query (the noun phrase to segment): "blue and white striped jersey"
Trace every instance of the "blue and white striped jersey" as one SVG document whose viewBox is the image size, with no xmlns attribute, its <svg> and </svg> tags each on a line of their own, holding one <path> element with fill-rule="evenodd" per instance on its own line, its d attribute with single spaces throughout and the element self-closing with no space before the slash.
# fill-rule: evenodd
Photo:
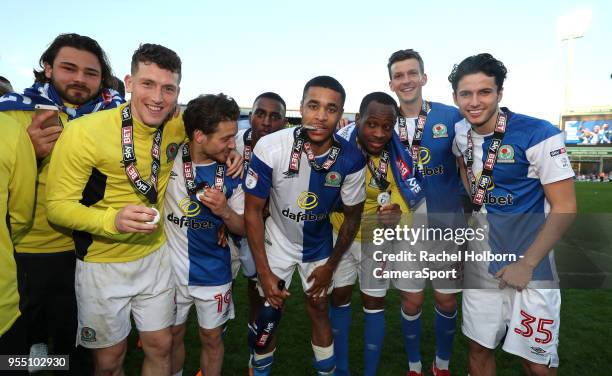
<svg viewBox="0 0 612 376">
<path fill-rule="evenodd" d="M 542 186 L 573 177 L 574 173 L 567 155 L 562 132 L 547 121 L 507 111 L 508 117 L 504 138 L 498 151 L 497 162 L 493 168 L 492 182 L 489 186 L 480 213 L 485 213 L 489 234 L 488 240 L 492 253 L 515 252 L 519 256 L 523 254 L 533 242 L 538 234 L 550 207 Z M 492 139 L 492 134 L 483 136 L 471 130 L 471 125 L 464 119 L 456 124 L 455 144 L 453 148 L 454 155 L 462 156 L 467 163 L 468 131 L 473 141 L 474 162 L 472 168 L 476 180 L 480 177 L 488 149 Z M 533 280 L 557 280 L 554 261 L 554 255 L 551 251 L 534 270 Z M 510 262 L 492 262 L 489 267 L 489 272 L 493 274 Z"/>
<path fill-rule="evenodd" d="M 174 163 L 165 197 L 164 207 L 166 216 L 164 226 L 167 242 L 171 250 L 172 267 L 181 284 L 203 286 L 218 286 L 231 282 L 232 278 L 231 272 L 230 251 L 228 246 L 222 247 L 217 244 L 220 231 L 227 231 L 221 218 L 215 215 L 193 195 L 188 195 L 186 189 L 181 155 L 183 146 L 181 146 Z M 223 189 L 229 205 L 236 213 L 242 215 L 244 210 L 244 196 L 240 180 L 225 175 Z M 207 182 L 210 186 L 214 186 L 217 163 L 205 164 L 193 164 L 196 185 Z"/>
<path fill-rule="evenodd" d="M 329 257 L 332 250 L 332 228 L 329 218 L 330 213 L 339 199 L 346 205 L 351 206 L 363 202 L 365 198 L 364 178 L 365 174 L 365 159 L 361 151 L 341 138 L 337 137 L 341 150 L 334 164 L 328 171 L 312 169 L 305 154 L 301 154 L 298 174 L 287 174 L 293 148 L 295 128 L 288 128 L 261 138 L 256 145 L 244 185 L 245 192 L 264 199 L 270 197 L 269 207 L 270 215 L 265 224 L 266 251 L 297 256 L 304 262 L 311 262 Z M 317 163 L 322 164 L 327 158 L 329 152 L 316 158 Z"/>
</svg>

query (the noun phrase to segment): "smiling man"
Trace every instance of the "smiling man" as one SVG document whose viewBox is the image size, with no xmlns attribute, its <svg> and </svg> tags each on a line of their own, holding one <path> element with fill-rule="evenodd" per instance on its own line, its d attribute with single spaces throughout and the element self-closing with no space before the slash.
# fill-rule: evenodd
<svg viewBox="0 0 612 376">
<path fill-rule="evenodd" d="M 336 375 L 349 375 L 348 346 L 349 338 L 348 334 L 351 318 L 350 304 L 353 286 L 359 274 L 365 320 L 364 327 L 364 375 L 376 375 L 385 334 L 384 311 L 384 299 L 391 281 L 387 279 L 377 280 L 371 276 L 373 269 L 382 265 L 372 261 L 372 253 L 379 251 L 388 252 L 395 248 L 400 249 L 399 242 L 389 242 L 380 247 L 375 247 L 372 243 L 372 231 L 381 224 L 393 227 L 402 220 L 403 224 L 410 224 L 410 214 L 422 202 L 423 194 L 410 154 L 406 151 L 393 129 L 398 115 L 397 104 L 389 95 L 381 92 L 374 92 L 365 96 L 362 100 L 356 122 L 340 130 L 338 135 L 359 146 L 367 156 L 367 169 L 365 178 L 366 196 L 361 227 L 350 248 L 344 255 L 334 275 L 334 290 L 332 295 L 331 316 L 334 321 L 334 329 L 343 326 L 346 330 L 334 330 L 335 348 L 338 357 Z M 345 218 L 344 213 L 334 212 L 332 216 L 332 223 L 337 233 Z M 406 295 L 406 291 L 400 291 L 402 298 Z"/>
<path fill-rule="evenodd" d="M 50 224 L 47 219 L 46 196 L 45 192 L 51 151 L 62 130 L 62 126 L 84 115 L 115 107 L 124 101 L 115 91 L 109 89 L 112 77 L 111 69 L 105 53 L 96 41 L 88 37 L 75 34 L 60 34 L 40 56 L 40 70 L 34 71 L 35 83 L 22 94 L 9 93 L 0 99 L 0 111 L 14 119 L 26 129 L 38 159 L 38 169 L 33 226 L 16 245 L 16 257 L 25 300 L 24 314 L 29 330 L 32 355 L 43 355 L 48 343 L 53 344 L 50 351 L 55 354 L 72 354 L 71 368 L 74 374 L 85 374 L 86 370 L 80 369 L 82 359 L 86 358 L 81 349 L 75 349 L 74 343 L 77 327 L 77 312 L 74 285 L 75 258 L 73 241 L 69 231 Z M 60 111 L 35 111 L 35 105 L 52 105 Z"/>
<path fill-rule="evenodd" d="M 440 103 L 428 101 L 423 98 L 423 89 L 428 79 L 421 54 L 412 49 L 395 51 L 389 58 L 387 66 L 389 77 L 389 87 L 397 96 L 400 106 L 400 111 L 395 128 L 407 150 L 411 153 L 426 182 L 425 190 L 428 222 L 429 227 L 452 228 L 463 226 L 462 187 L 455 158 L 452 151 L 452 144 L 454 136 L 454 124 L 462 118 L 456 108 Z M 449 365 L 454 335 L 456 330 L 457 310 L 456 293 L 461 290 L 448 286 L 434 286 L 434 322 L 436 343 L 435 358 L 432 363 L 432 373 L 437 376 L 450 375 Z M 424 300 L 425 280 L 412 279 L 405 285 L 406 293 L 402 298 L 401 323 L 410 376 L 419 376 L 422 372 L 420 341 L 422 330 L 422 308 Z M 441 242 L 443 244 L 433 244 L 430 249 L 446 247 L 449 245 Z M 452 269 L 452 264 L 444 266 Z M 457 248 L 449 251 L 456 252 Z"/>
<path fill-rule="evenodd" d="M 47 191 L 49 221 L 72 230 L 78 259 L 76 267 L 76 291 L 78 306 L 78 343 L 94 350 L 94 360 L 97 374 L 121 374 L 130 330 L 130 312 L 134 318 L 144 349 L 143 375 L 169 375 L 172 335 L 169 327 L 174 323 L 174 288 L 171 281 L 169 253 L 160 248 L 165 240 L 163 226 L 156 224 L 164 210 L 158 201 L 163 199 L 174 158 L 185 133 L 181 119 L 172 117 L 176 110 L 181 74 L 181 60 L 174 51 L 160 45 L 142 44 L 132 56 L 131 73 L 125 80 L 132 101 L 115 109 L 98 113 L 76 121 L 64 130 L 54 149 L 51 161 Z"/>
<path fill-rule="evenodd" d="M 282 307 L 289 294 L 286 289 L 278 289 L 280 279 L 289 287 L 293 273 L 297 266 L 305 294 L 306 310 L 311 322 L 312 345 L 315 359 L 314 366 L 319 375 L 334 374 L 335 364 L 332 335 L 328 315 L 328 294 L 332 284 L 332 275 L 342 255 L 352 241 L 359 226 L 364 197 L 363 181 L 365 161 L 359 149 L 334 135 L 335 127 L 343 112 L 345 91 L 338 81 L 328 75 L 312 78 L 305 86 L 300 108 L 304 126 L 278 131 L 260 139 L 255 148 L 245 181 L 245 218 L 249 245 L 256 263 L 261 290 L 267 301 L 274 308 Z M 253 375 L 268 375 L 271 369 L 275 344 L 274 339 L 266 348 L 257 350 L 252 361 Z M 346 219 L 340 229 L 338 241 L 333 245 L 329 215 L 339 198 L 342 198 Z M 269 215 L 264 228 L 263 211 L 269 197 Z"/>
<path fill-rule="evenodd" d="M 576 212 L 576 201 L 573 178 L 574 174 L 565 148 L 563 132 L 546 121 L 513 112 L 499 104 L 503 96 L 503 86 L 507 72 L 503 63 L 487 53 L 468 57 L 455 67 L 448 78 L 452 85 L 454 99 L 465 119 L 457 123 L 454 151 L 461 164 L 464 183 L 471 197 L 473 213 L 480 227 L 489 229 L 486 241 L 470 243 L 470 249 L 502 255 L 512 255 L 516 261 L 465 263 L 466 285 L 462 301 L 463 317 L 462 331 L 469 338 L 469 373 L 474 376 L 487 376 L 496 374 L 494 349 L 501 343 L 503 350 L 522 358 L 524 368 L 528 375 L 556 375 L 559 362 L 557 351 L 559 340 L 561 294 L 559 290 L 553 247 L 570 225 Z"/>
<path fill-rule="evenodd" d="M 181 374 L 185 357 L 184 339 L 189 311 L 192 305 L 196 306 L 202 350 L 200 355 L 201 369 L 205 375 L 220 375 L 224 356 L 223 329 L 227 321 L 235 316 L 232 295 L 232 276 L 230 250 L 226 242 L 219 244 L 219 235 L 228 232 L 240 236 L 245 236 L 243 215 L 244 198 L 240 179 L 229 177 L 225 164 L 230 154 L 236 147 L 237 120 L 239 115 L 239 107 L 233 99 L 222 94 L 197 97 L 189 102 L 183 116 L 186 131 L 190 141 L 180 148 L 179 157 L 175 161 L 164 203 L 166 215 L 165 228 L 168 239 L 166 247 L 171 254 L 176 290 L 177 315 L 173 328 L 173 354 L 172 375 Z"/>
</svg>

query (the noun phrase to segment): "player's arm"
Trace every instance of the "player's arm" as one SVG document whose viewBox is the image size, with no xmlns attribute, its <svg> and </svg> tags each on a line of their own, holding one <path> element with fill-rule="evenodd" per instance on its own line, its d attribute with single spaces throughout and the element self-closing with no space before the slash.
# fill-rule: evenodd
<svg viewBox="0 0 612 376">
<path fill-rule="evenodd" d="M 525 288 L 531 279 L 534 269 L 553 247 L 567 230 L 573 221 L 577 211 L 573 178 L 574 174 L 565 150 L 563 134 L 551 126 L 543 126 L 539 131 L 555 133 L 527 150 L 526 155 L 531 164 L 530 168 L 537 172 L 547 200 L 550 205 L 550 210 L 545 222 L 534 241 L 526 251 L 520 260 L 501 269 L 496 276 L 500 278 L 500 286 L 510 285 L 519 289 Z"/>
<path fill-rule="evenodd" d="M 8 191 L 9 192 L 7 205 L 12 242 L 16 245 L 30 227 L 33 216 L 35 196 L 35 190 L 37 171 L 37 166 L 34 149 L 24 129 L 15 122 L 15 128 L 17 131 L 17 141 L 15 149 L 10 157 L 14 159 L 13 169 L 10 176 Z"/>
<path fill-rule="evenodd" d="M 263 212 L 266 204 L 266 198 L 261 198 L 249 193 L 245 193 L 245 209 L 244 216 L 248 243 L 256 265 L 257 274 L 267 300 L 273 307 L 278 308 L 282 306 L 284 299 L 290 294 L 285 290 L 278 290 L 278 284 L 279 278 L 272 273 L 265 251 L 264 236 L 265 229 L 264 228 Z"/>
<path fill-rule="evenodd" d="M 259 280 L 266 299 L 274 308 L 281 308 L 284 299 L 290 295 L 286 289 L 278 290 L 279 279 L 271 270 L 266 254 L 264 236 L 265 232 L 263 214 L 272 186 L 274 160 L 269 145 L 261 139 L 256 146 L 244 181 L 245 201 L 244 216 L 248 243 L 255 262 Z"/>
<path fill-rule="evenodd" d="M 134 232 L 151 232 L 156 229 L 156 225 L 144 223 L 152 220 L 155 214 L 152 209 L 137 205 L 129 205 L 119 210 L 111 207 L 103 209 L 86 206 L 80 203 L 83 191 L 95 166 L 96 142 L 86 128 L 81 125 L 80 120 L 76 120 L 64 130 L 52 153 L 48 176 L 47 188 L 47 209 L 48 219 L 55 224 L 71 229 L 111 238 L 121 233 Z M 126 184 L 130 184 L 126 177 Z"/>
<path fill-rule="evenodd" d="M 502 288 L 508 285 L 515 287 L 520 290 L 526 287 L 532 277 L 533 270 L 561 238 L 571 225 L 575 217 L 577 210 L 573 179 L 569 178 L 553 183 L 547 184 L 543 186 L 546 198 L 551 206 L 550 211 L 542 228 L 534 241 L 524 254 L 524 257 L 518 261 L 503 268 L 495 276 L 501 278 L 500 287 Z"/>
</svg>

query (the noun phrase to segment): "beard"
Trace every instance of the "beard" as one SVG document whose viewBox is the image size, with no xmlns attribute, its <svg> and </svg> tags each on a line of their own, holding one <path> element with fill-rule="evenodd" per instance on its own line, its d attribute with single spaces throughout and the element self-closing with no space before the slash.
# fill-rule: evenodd
<svg viewBox="0 0 612 376">
<path fill-rule="evenodd" d="M 53 77 L 51 79 L 51 83 L 54 87 L 64 102 L 79 106 L 85 104 L 93 98 L 97 96 L 100 90 L 93 93 L 89 88 L 84 85 L 76 84 L 70 84 L 63 88 L 55 81 Z M 73 91 L 76 89 L 78 91 Z"/>
</svg>

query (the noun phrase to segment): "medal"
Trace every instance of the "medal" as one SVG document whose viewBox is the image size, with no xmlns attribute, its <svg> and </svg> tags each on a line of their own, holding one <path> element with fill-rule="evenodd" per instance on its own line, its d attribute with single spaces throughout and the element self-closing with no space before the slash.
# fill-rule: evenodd
<svg viewBox="0 0 612 376">
<path fill-rule="evenodd" d="M 390 203 L 391 199 L 391 194 L 390 196 L 389 192 L 382 192 L 378 194 L 377 199 L 379 206 L 383 206 L 389 203 Z"/>
<path fill-rule="evenodd" d="M 151 207 L 151 209 L 155 211 L 156 214 L 155 215 L 154 219 L 151 221 L 145 223 L 149 224 L 157 224 L 160 220 L 160 213 L 155 207 Z"/>
</svg>

